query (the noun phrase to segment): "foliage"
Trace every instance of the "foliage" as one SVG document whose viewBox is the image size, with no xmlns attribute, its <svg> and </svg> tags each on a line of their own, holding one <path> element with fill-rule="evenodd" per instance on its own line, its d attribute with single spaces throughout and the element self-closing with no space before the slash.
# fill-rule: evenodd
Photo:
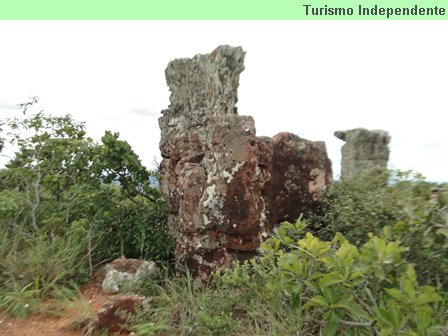
<svg viewBox="0 0 448 336">
<path fill-rule="evenodd" d="M 78 123 L 69 116 L 58 117 L 46 116 L 43 112 L 23 119 L 16 118 L 8 121 L 9 133 L 9 141 L 18 145 L 19 149 L 14 157 L 0 173 L 0 183 L 4 189 L 0 193 L 0 220 L 44 234 L 66 234 L 73 226 L 89 235 L 95 245 L 97 258 L 112 258 L 122 254 L 135 257 L 169 258 L 172 245 L 165 231 L 165 205 L 158 189 L 151 187 L 149 180 L 150 174 L 142 164 L 127 142 L 119 139 L 118 133 L 106 132 L 99 145 L 86 136 L 84 123 Z"/>
<path fill-rule="evenodd" d="M 13 281 L 12 283 L 8 284 L 8 290 L 2 289 L 0 305 L 0 308 L 5 310 L 9 314 L 18 318 L 25 318 L 29 312 L 34 310 L 38 306 L 39 302 L 39 291 L 32 289 L 32 283 L 24 284 L 18 283 Z"/>
<path fill-rule="evenodd" d="M 380 235 L 368 235 L 367 241 L 359 246 L 350 243 L 340 232 L 330 240 L 321 240 L 309 231 L 304 221 L 299 220 L 295 223 L 283 223 L 274 236 L 261 245 L 262 253 L 249 261 L 233 263 L 232 269 L 215 273 L 209 284 L 204 285 L 194 279 L 188 271 L 167 274 L 156 282 L 148 283 L 142 293 L 151 297 L 151 304 L 138 313 L 132 322 L 134 332 L 138 335 L 281 335 L 440 335 L 445 332 L 448 313 L 448 294 L 427 284 L 418 282 L 416 266 L 405 258 L 411 250 L 401 243 L 398 234 L 389 226 L 384 227 Z"/>
<path fill-rule="evenodd" d="M 74 122 L 69 116 L 59 117 L 49 117 L 40 113 L 24 120 L 16 118 L 9 121 L 8 125 L 11 130 L 10 135 L 10 142 L 18 145 L 18 150 L 13 158 L 0 173 L 1 183 L 6 190 L 17 193 L 22 203 L 12 217 L 22 225 L 38 232 L 52 230 L 56 226 L 68 225 L 70 212 L 68 208 L 61 212 L 61 207 L 54 205 L 69 201 L 71 196 L 70 191 L 71 187 L 83 182 L 94 183 L 89 172 L 89 167 L 95 154 L 92 140 L 85 137 L 84 125 Z M 22 136 L 28 133 L 28 137 Z"/>
<path fill-rule="evenodd" d="M 158 190 L 152 187 L 149 182 L 151 175 L 154 175 L 158 172 L 149 172 L 141 163 L 139 158 L 133 151 L 130 145 L 125 141 L 119 139 L 119 133 L 113 133 L 107 130 L 101 140 L 103 145 L 100 148 L 99 154 L 95 168 L 100 175 L 102 182 L 108 184 L 115 182 L 120 185 L 122 190 L 131 201 L 137 196 L 140 196 L 155 203 L 160 197 Z"/>
<path fill-rule="evenodd" d="M 82 294 L 76 285 L 73 289 L 59 288 L 55 293 L 55 298 L 58 299 L 54 301 L 53 305 L 50 305 L 50 313 L 57 316 L 63 316 L 69 320 L 64 329 L 73 331 L 83 336 L 87 336 L 98 335 L 100 330 L 97 313 L 90 304 L 89 300 Z"/>
<path fill-rule="evenodd" d="M 346 236 L 348 240 L 358 245 L 363 243 L 368 239 L 367 232 L 379 232 L 383 226 L 393 224 L 399 219 L 401 215 L 399 206 L 396 201 L 397 199 L 392 187 L 385 182 L 389 177 L 389 171 L 384 171 L 375 175 L 369 171 L 364 174 L 349 180 L 336 181 L 329 186 L 326 190 L 324 196 L 321 213 L 310 219 L 311 224 L 315 229 L 320 237 L 324 239 L 331 240 L 336 232 L 340 232 Z"/>
<path fill-rule="evenodd" d="M 294 334 L 294 327 L 297 323 L 297 316 L 285 305 L 280 306 L 275 309 L 271 306 L 271 302 L 258 295 L 250 295 L 245 291 L 236 290 L 217 285 L 204 286 L 192 277 L 188 270 L 178 270 L 175 275 L 168 272 L 156 283 L 148 284 L 148 288 L 143 290 L 143 294 L 151 296 L 151 304 L 142 310 L 131 322 L 134 332 L 138 335 L 250 335 L 289 335 Z"/>
<path fill-rule="evenodd" d="M 448 308 L 448 194 L 446 189 L 426 182 L 418 174 L 385 172 L 333 183 L 326 191 L 321 212 L 303 221 L 282 224 L 274 235 L 262 244 L 260 254 L 249 261 L 234 263 L 232 269 L 216 273 L 207 286 L 196 281 L 186 269 L 172 274 L 169 263 L 164 277 L 143 284 L 142 293 L 151 297 L 151 304 L 139 312 L 131 323 L 136 335 L 358 335 L 441 335 L 447 330 Z M 73 282 L 84 281 L 95 265 L 119 256 L 171 261 L 173 246 L 166 229 L 166 207 L 158 189 L 151 186 L 149 179 L 158 175 L 146 169 L 127 142 L 119 139 L 119 134 L 107 131 L 99 144 L 87 137 L 84 124 L 76 122 L 69 116 L 55 117 L 39 114 L 0 122 L 3 139 L 19 147 L 14 157 L 0 173 L 0 309 L 23 318 L 31 311 L 37 310 L 42 299 L 69 296 Z M 80 319 L 73 320 L 73 328 L 88 334 L 95 332 L 97 326 L 95 317 L 85 300 L 80 299 L 72 308 L 80 311 Z M 27 111 L 29 103 L 22 106 Z"/>
<path fill-rule="evenodd" d="M 72 231 L 63 236 L 46 237 L 42 235 L 35 235 L 20 231 L 9 234 L 10 239 L 3 243 L 7 246 L 2 247 L 3 252 L 0 261 L 1 276 L 4 284 L 10 279 L 33 284 L 34 289 L 44 291 L 54 285 L 86 274 L 83 261 L 86 257 L 86 238 L 83 236 Z"/>
<path fill-rule="evenodd" d="M 0 301 L 12 308 L 16 292 L 16 302 L 31 290 L 34 297 L 43 298 L 51 294 L 53 288 L 69 281 L 86 279 L 88 267 L 91 273 L 94 265 L 122 256 L 167 260 L 171 258 L 173 245 L 166 231 L 166 215 L 165 204 L 158 189 L 152 188 L 149 179 L 151 174 L 142 164 L 127 142 L 119 139 L 118 133 L 106 132 L 100 144 L 86 136 L 85 125 L 77 122 L 69 115 L 60 117 L 50 116 L 41 112 L 21 118 L 15 118 L 2 122 L 7 142 L 17 146 L 17 151 L 5 168 L 0 170 L 0 231 L 1 235 L 0 258 Z M 14 314 L 23 315 L 24 309 L 12 310 Z"/>
<path fill-rule="evenodd" d="M 328 335 L 436 335 L 442 322 L 437 307 L 442 298 L 432 286 L 419 286 L 413 264 L 408 263 L 402 256 L 409 249 L 404 247 L 397 241 L 370 235 L 368 241 L 359 248 L 351 244 L 341 234 L 337 234 L 331 241 L 322 241 L 309 232 L 304 233 L 305 225 L 300 220 L 293 224 L 285 222 L 279 229 L 277 235 L 267 240 L 262 247 L 265 254 L 259 259 L 239 265 L 217 277 L 220 282 L 229 287 L 261 293 L 270 296 L 272 300 L 288 302 L 290 309 L 301 316 L 301 324 L 296 326 L 298 334 L 306 333 Z"/>
<path fill-rule="evenodd" d="M 13 315 L 20 317 L 25 317 L 27 313 L 38 308 L 39 301 L 53 295 L 53 291 L 59 286 L 69 284 L 71 280 L 84 280 L 87 275 L 86 262 L 86 241 L 85 237 L 74 232 L 67 232 L 67 236 L 58 236 L 48 237 L 27 232 L 18 227 L 12 228 L 0 227 L 0 306 Z"/>
<path fill-rule="evenodd" d="M 120 195 L 119 186 L 103 188 L 99 191 L 94 191 L 84 196 L 77 205 L 89 220 L 92 238 L 96 244 L 93 252 L 94 260 L 108 260 L 123 255 L 127 257 L 158 260 L 170 260 L 172 256 L 173 244 L 167 233 L 165 225 L 166 219 L 165 203 L 160 196 L 155 202 L 151 202 L 146 199 L 140 199 L 137 204 Z"/>
<path fill-rule="evenodd" d="M 401 241 L 403 245 L 409 247 L 408 251 L 404 254 L 408 261 L 414 263 L 420 280 L 433 285 L 448 287 L 448 224 L 447 219 L 448 191 L 424 180 L 420 175 L 407 172 L 386 172 L 375 176 L 371 174 L 350 180 L 334 182 L 328 189 L 324 197 L 323 214 L 317 215 L 308 220 L 319 238 L 330 240 L 336 232 L 341 232 L 349 241 L 359 246 L 367 240 L 369 232 L 379 235 L 384 235 L 383 227 L 390 225 L 388 240 L 394 238 Z M 385 184 L 389 175 L 391 181 Z M 431 263 L 426 262 L 431 259 Z"/>
<path fill-rule="evenodd" d="M 448 190 L 438 189 L 434 189 L 430 190 L 427 185 L 414 185 L 412 189 L 413 194 L 405 198 L 406 200 L 403 204 L 403 217 L 393 225 L 389 233 L 389 237 L 398 237 L 404 246 L 408 246 L 409 250 L 406 253 L 406 258 L 415 264 L 417 272 L 419 276 L 419 280 L 448 290 Z"/>
</svg>

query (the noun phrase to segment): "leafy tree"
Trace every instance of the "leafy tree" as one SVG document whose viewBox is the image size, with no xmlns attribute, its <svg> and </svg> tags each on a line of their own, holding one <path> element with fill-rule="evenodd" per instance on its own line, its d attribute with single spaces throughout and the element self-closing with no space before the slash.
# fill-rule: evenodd
<svg viewBox="0 0 448 336">
<path fill-rule="evenodd" d="M 131 148 L 127 141 L 119 140 L 119 133 L 113 133 L 107 130 L 101 139 L 102 143 L 97 160 L 94 167 L 101 177 L 102 182 L 108 184 L 116 182 L 120 185 L 123 191 L 128 198 L 133 201 L 135 197 L 140 196 L 152 202 L 156 202 L 159 195 L 157 190 L 150 186 L 150 175 L 156 172 L 150 172 L 142 165 L 140 160 Z"/>
<path fill-rule="evenodd" d="M 38 231 L 50 223 L 49 229 L 70 223 L 70 203 L 76 186 L 84 182 L 94 187 L 99 187 L 99 181 L 90 171 L 95 156 L 98 149 L 93 143 L 92 139 L 86 137 L 85 125 L 74 121 L 70 116 L 56 117 L 46 116 L 42 112 L 24 119 L 14 118 L 7 123 L 11 130 L 9 142 L 18 146 L 18 150 L 13 158 L 0 173 L 1 182 L 5 189 L 12 190 L 20 193 L 23 205 L 18 214 L 21 224 L 29 226 Z M 29 134 L 28 138 L 22 135 Z"/>
</svg>

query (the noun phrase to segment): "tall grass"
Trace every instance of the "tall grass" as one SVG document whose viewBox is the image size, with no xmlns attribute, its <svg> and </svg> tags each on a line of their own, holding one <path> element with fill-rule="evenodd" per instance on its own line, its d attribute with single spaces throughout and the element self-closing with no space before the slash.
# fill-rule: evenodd
<svg viewBox="0 0 448 336">
<path fill-rule="evenodd" d="M 86 253 L 86 243 L 84 238 L 76 235 L 54 236 L 43 234 L 33 234 L 18 228 L 0 227 L 0 307 L 15 316 L 25 317 L 28 313 L 38 306 L 38 302 L 51 296 L 54 289 L 58 286 L 63 285 L 74 279 L 78 280 L 87 274 L 85 265 Z"/>
<path fill-rule="evenodd" d="M 194 335 L 214 336 L 235 335 L 295 335 L 299 321 L 299 316 L 285 305 L 273 305 L 272 301 L 262 295 L 255 295 L 251 293 L 224 287 L 214 283 L 205 286 L 196 280 L 186 269 L 174 276 L 167 271 L 157 284 L 148 284 L 148 288 L 143 288 L 141 292 L 152 297 L 149 305 L 137 315 L 131 323 L 137 335 L 179 335 L 183 336 Z"/>
</svg>

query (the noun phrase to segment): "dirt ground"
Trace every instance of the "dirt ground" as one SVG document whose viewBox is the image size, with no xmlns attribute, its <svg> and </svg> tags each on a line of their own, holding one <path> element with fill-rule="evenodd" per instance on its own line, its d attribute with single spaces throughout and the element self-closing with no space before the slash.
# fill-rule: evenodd
<svg viewBox="0 0 448 336">
<path fill-rule="evenodd" d="M 69 319 L 65 318 L 55 318 L 36 315 L 31 316 L 24 320 L 20 319 L 12 319 L 5 317 L 5 315 L 0 313 L 0 334 L 4 336 L 77 336 L 82 335 L 81 331 L 77 332 L 68 330 L 66 327 L 69 323 Z"/>
<path fill-rule="evenodd" d="M 59 315 L 63 317 L 53 316 L 45 314 L 34 314 L 29 316 L 25 319 L 15 319 L 8 317 L 5 313 L 0 311 L 0 336 L 79 336 L 83 334 L 81 330 L 74 331 L 80 328 L 74 328 L 75 322 L 79 320 L 81 316 L 79 311 L 70 311 L 68 310 Z M 108 300 L 110 296 L 106 295 L 101 292 L 101 285 L 100 276 L 96 276 L 91 282 L 81 287 L 82 296 L 89 302 L 90 306 L 95 312 L 99 310 L 104 303 Z"/>
</svg>

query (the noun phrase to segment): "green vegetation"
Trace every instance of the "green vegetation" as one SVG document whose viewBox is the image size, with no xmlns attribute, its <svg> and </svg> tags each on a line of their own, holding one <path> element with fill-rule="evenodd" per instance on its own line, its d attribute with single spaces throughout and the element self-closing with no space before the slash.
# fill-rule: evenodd
<svg viewBox="0 0 448 336">
<path fill-rule="evenodd" d="M 427 182 L 418 174 L 413 174 L 409 172 L 385 172 L 379 175 L 373 175 L 368 172 L 363 176 L 352 180 L 333 183 L 326 192 L 324 200 L 322 213 L 308 220 L 319 238 L 330 240 L 339 231 L 352 243 L 359 246 L 367 240 L 369 232 L 384 236 L 384 226 L 390 226 L 386 238 L 399 240 L 403 246 L 410 247 L 404 254 L 408 261 L 415 264 L 420 281 L 448 289 L 448 191 L 446 187 Z M 385 181 L 390 181 L 388 185 Z"/>
<path fill-rule="evenodd" d="M 439 336 L 448 334 L 448 193 L 445 186 L 438 186 L 410 173 L 385 172 L 379 175 L 370 173 L 353 180 L 335 182 L 326 190 L 321 211 L 309 218 L 302 218 L 293 223 L 283 223 L 272 236 L 263 243 L 258 257 L 243 263 L 235 263 L 232 269 L 215 273 L 206 285 L 196 281 L 186 269 L 173 271 L 168 263 L 165 274 L 143 286 L 141 293 L 151 297 L 150 304 L 129 321 L 130 328 L 138 335 L 380 335 Z M 149 178 L 158 174 L 144 168 L 130 146 L 115 133 L 106 132 L 99 144 L 87 137 L 84 126 L 68 116 L 53 117 L 41 114 L 0 122 L 2 143 L 14 142 L 19 148 L 11 160 L 0 172 L 0 309 L 18 317 L 26 317 L 29 312 L 42 310 L 42 299 L 72 297 L 77 284 L 87 280 L 96 266 L 119 256 L 147 258 L 162 262 L 171 261 L 173 244 L 167 236 L 165 204 L 157 188 L 150 187 Z M 79 297 L 70 304 L 80 312 L 80 321 L 75 320 L 73 326 L 90 334 L 96 327 L 95 316 L 86 301 Z"/>
<path fill-rule="evenodd" d="M 366 243 L 358 248 L 348 242 L 342 234 L 336 234 L 332 241 L 322 241 L 309 232 L 304 232 L 305 226 L 300 220 L 294 224 L 284 223 L 276 236 L 267 240 L 263 246 L 265 255 L 255 262 L 249 263 L 224 274 L 222 278 L 226 284 L 236 287 L 245 286 L 245 283 L 258 284 L 261 288 L 268 289 L 268 295 L 274 299 L 289 303 L 290 307 L 303 317 L 297 327 L 301 334 L 322 335 L 436 335 L 443 320 L 444 311 L 438 307 L 443 298 L 432 286 L 422 286 L 418 284 L 414 267 L 404 259 L 403 254 L 409 249 L 401 245 L 398 241 L 371 235 Z M 248 273 L 253 275 L 244 281 L 244 275 Z M 266 261 L 270 267 L 265 266 Z"/>
<path fill-rule="evenodd" d="M 321 213 L 294 223 L 283 223 L 274 235 L 263 244 L 258 257 L 244 263 L 235 263 L 232 269 L 215 274 L 207 286 L 199 286 L 187 273 L 177 277 L 167 277 L 157 285 L 152 284 L 144 293 L 152 297 L 151 306 L 145 310 L 132 322 L 138 335 L 188 335 L 431 335 L 441 336 L 448 334 L 448 282 L 447 191 L 441 186 L 426 182 L 418 175 L 385 172 L 379 175 L 370 173 L 353 180 L 335 182 L 326 192 Z"/>
<path fill-rule="evenodd" d="M 0 170 L 0 307 L 17 316 L 26 316 L 27 312 L 37 307 L 40 301 L 51 296 L 58 287 L 86 280 L 96 265 L 109 261 L 119 256 L 146 258 L 165 261 L 171 259 L 173 245 L 166 232 L 165 223 L 166 214 L 164 202 L 158 189 L 151 187 L 149 178 L 157 173 L 147 171 L 126 141 L 120 140 L 117 133 L 106 132 L 99 144 L 87 137 L 84 124 L 76 122 L 70 116 L 56 117 L 48 116 L 42 113 L 26 117 L 16 118 L 2 122 L 4 143 L 12 143 L 19 149 L 4 169 Z"/>
<path fill-rule="evenodd" d="M 134 330 L 139 335 L 180 335 L 372 335 L 445 335 L 448 330 L 448 296 L 445 289 L 418 282 L 415 265 L 405 258 L 411 249 L 392 237 L 391 227 L 384 227 L 379 237 L 370 233 L 366 242 L 358 247 L 352 244 L 338 232 L 331 241 L 321 240 L 310 232 L 303 221 L 299 220 L 295 223 L 283 223 L 276 234 L 264 243 L 259 257 L 243 263 L 235 263 L 232 269 L 214 274 L 208 286 L 201 286 L 186 272 L 176 277 L 168 276 L 158 283 L 150 285 L 141 291 L 152 298 L 151 305 L 140 313 L 132 322 Z"/>
</svg>

